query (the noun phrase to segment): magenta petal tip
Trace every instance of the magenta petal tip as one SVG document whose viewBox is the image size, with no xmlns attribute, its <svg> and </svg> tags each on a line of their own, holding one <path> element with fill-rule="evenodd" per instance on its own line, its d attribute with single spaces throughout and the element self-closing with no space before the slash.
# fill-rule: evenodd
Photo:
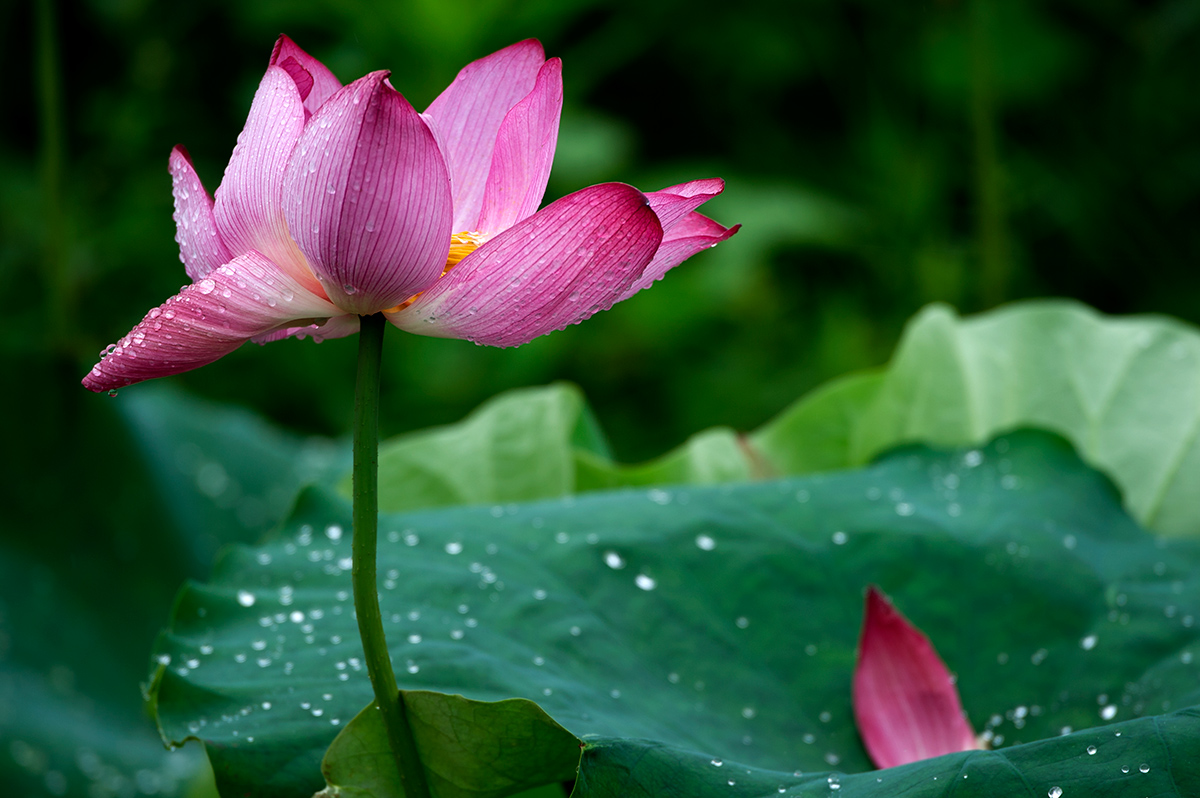
<svg viewBox="0 0 1200 798">
<path fill-rule="evenodd" d="M 953 679 L 928 638 L 899 613 L 878 589 L 872 586 L 867 591 L 864 621 L 853 682 L 853 708 L 859 731 L 869 755 L 878 767 L 887 768 L 945 754 L 978 748 L 974 733 L 964 714 Z"/>
</svg>

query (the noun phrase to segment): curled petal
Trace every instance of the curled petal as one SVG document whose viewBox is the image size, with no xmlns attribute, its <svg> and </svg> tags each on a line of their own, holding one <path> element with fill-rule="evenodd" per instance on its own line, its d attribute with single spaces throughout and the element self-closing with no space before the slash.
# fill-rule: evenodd
<svg viewBox="0 0 1200 798">
<path fill-rule="evenodd" d="M 107 351 L 82 382 L 91 391 L 107 391 L 152 378 L 176 374 L 206 365 L 233 351 L 250 338 L 264 334 L 291 323 L 291 326 L 342 314 L 337 307 L 310 292 L 261 254 L 251 251 L 218 268 L 150 312 L 132 331 Z"/>
<path fill-rule="evenodd" d="M 169 160 L 169 170 L 172 177 L 175 211 L 173 217 L 177 226 L 176 240 L 180 247 L 180 258 L 189 277 L 195 282 L 231 259 L 231 255 L 222 241 L 217 229 L 213 212 L 213 202 L 196 173 L 186 149 L 180 144 L 172 150 Z"/>
<path fill-rule="evenodd" d="M 274 47 L 269 64 L 283 68 L 293 78 L 308 117 L 341 87 L 341 83 L 325 65 L 299 47 L 295 42 L 285 35 L 281 35 Z"/>
<path fill-rule="evenodd" d="M 290 230 L 321 281 L 330 300 L 350 313 L 370 314 L 395 305 L 430 285 L 442 272 L 450 243 L 452 210 L 448 176 L 438 144 L 424 120 L 401 95 L 385 83 L 387 72 L 375 72 L 343 88 L 318 109 L 302 133 L 287 174 L 285 212 Z"/>
<path fill-rule="evenodd" d="M 492 346 L 514 346 L 588 318 L 597 311 L 611 307 L 650 262 L 662 239 L 661 225 L 642 194 L 629 185 L 604 184 L 584 189 L 557 201 L 479 247 L 404 310 L 386 315 L 399 328 L 429 336 L 463 338 Z"/>
<path fill-rule="evenodd" d="M 692 181 L 669 187 L 660 191 L 648 193 L 647 198 L 658 216 L 663 227 L 665 237 L 674 225 L 684 219 L 698 207 L 724 191 L 724 181 L 718 178 Z"/>
<path fill-rule="evenodd" d="M 482 209 L 477 225 L 471 229 L 489 235 L 505 230 L 536 211 L 544 195 L 556 147 L 563 99 L 561 60 L 554 58 L 546 62 L 539 72 L 534 89 L 510 110 L 500 127 L 485 190 Z"/>
<path fill-rule="evenodd" d="M 853 702 L 855 718 L 866 749 L 877 766 L 883 769 L 945 754 L 978 748 L 972 729 L 966 719 L 952 678 L 927 637 L 907 621 L 873 585 L 867 592 L 865 616 L 853 682 Z"/>
<path fill-rule="evenodd" d="M 701 214 L 693 212 L 679 220 L 664 234 L 663 241 L 651 262 L 640 276 L 619 299 L 626 299 L 662 278 L 668 271 L 699 252 L 712 247 L 732 236 L 741 228 L 738 224 L 728 229 Z"/>
<path fill-rule="evenodd" d="M 216 194 L 214 213 L 220 236 L 231 253 L 243 253 L 253 249 L 263 254 L 316 294 L 321 291 L 304 258 L 289 235 L 282 208 L 285 171 L 294 146 L 304 125 L 304 109 L 295 83 L 285 70 L 271 65 L 263 77 L 255 96 L 245 125 Z"/>
<path fill-rule="evenodd" d="M 345 314 L 340 316 L 336 316 L 319 323 L 284 328 L 262 335 L 253 337 L 253 342 L 263 344 L 291 337 L 302 339 L 310 337 L 317 343 L 327 340 L 345 337 L 360 332 L 360 316 L 353 314 Z"/>
<path fill-rule="evenodd" d="M 453 189 L 454 209 L 453 231 L 478 231 L 478 223 L 497 139 L 502 124 L 510 110 L 533 90 L 545 58 L 541 43 L 531 39 L 510 46 L 469 64 L 461 70 L 453 82 L 435 99 L 425 112 L 434 120 L 444 147 Z"/>
</svg>

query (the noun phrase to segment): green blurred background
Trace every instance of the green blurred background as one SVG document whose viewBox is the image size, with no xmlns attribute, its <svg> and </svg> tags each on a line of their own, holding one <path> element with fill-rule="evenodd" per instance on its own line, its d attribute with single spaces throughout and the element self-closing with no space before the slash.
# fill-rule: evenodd
<svg viewBox="0 0 1200 798">
<path fill-rule="evenodd" d="M 523 37 L 537 37 L 565 63 L 566 107 L 549 199 L 598 181 L 623 180 L 648 190 L 691 177 L 724 176 L 729 190 L 705 211 L 744 230 L 717 250 L 697 257 L 650 291 L 581 326 L 507 352 L 397 334 L 389 336 L 384 432 L 390 434 L 455 419 L 499 389 L 567 377 L 584 386 L 622 459 L 643 460 L 713 423 L 751 429 L 807 389 L 835 374 L 884 361 L 905 319 L 926 302 L 942 299 L 968 312 L 1023 296 L 1067 295 L 1112 312 L 1156 310 L 1197 320 L 1196 250 L 1200 245 L 1200 108 L 1193 83 L 1200 70 L 1200 1 L 984 0 L 746 2 L 477 2 L 468 0 L 154 3 L 147 0 L 98 0 L 60 5 L 57 15 L 58 135 L 48 136 L 38 87 L 35 5 L 9 3 L 2 23 L 8 118 L 0 134 L 0 270 L 8 311 L 0 339 L 9 368 L 22 375 L 54 353 L 82 376 L 100 348 L 119 337 L 185 281 L 173 238 L 167 155 L 174 143 L 186 143 L 209 190 L 215 189 L 276 36 L 285 31 L 348 81 L 374 68 L 391 68 L 395 85 L 421 108 L 469 61 Z M 348 425 L 354 340 L 251 347 L 177 382 L 205 396 L 247 404 L 296 429 L 341 435 Z M 38 167 L 57 150 L 57 187 Z"/>
<path fill-rule="evenodd" d="M 277 34 L 284 31 L 347 82 L 372 69 L 390 68 L 394 85 L 421 109 L 470 61 L 527 36 L 564 60 L 566 106 L 548 200 L 597 181 L 620 180 L 650 190 L 691 178 L 723 176 L 729 188 L 703 211 L 743 231 L 647 291 L 586 323 L 510 351 L 390 332 L 385 347 L 384 436 L 455 420 L 498 390 L 566 378 L 581 384 L 621 461 L 646 460 L 708 425 L 753 429 L 807 390 L 836 375 L 885 361 L 907 317 L 936 299 L 970 312 L 1028 296 L 1071 296 L 1113 313 L 1159 311 L 1200 322 L 1200 100 L 1200 0 L 769 0 L 601 3 L 584 0 L 401 0 L 384 4 L 339 0 L 8 2 L 0 6 L 0 62 L 8 91 L 0 134 L 0 295 L 6 303 L 0 351 L 9 381 L 5 434 L 0 664 L 16 662 L 50 696 L 132 693 L 177 584 L 209 567 L 162 531 L 170 523 L 121 417 L 120 405 L 143 387 L 126 388 L 116 399 L 88 394 L 78 383 L 102 349 L 185 282 L 175 243 L 167 156 L 174 143 L 186 144 L 210 192 L 216 188 Z M 355 339 L 250 346 L 173 382 L 194 395 L 246 406 L 302 434 L 343 437 L 350 423 Z M 72 595 L 114 597 L 68 630 L 52 600 L 69 583 Z M 20 679 L 0 682 L 0 738 L 21 697 Z M 100 649 L 107 664 L 96 672 L 77 663 Z M 11 760 L 30 773 L 28 751 L 11 749 Z M 130 694 L 126 714 L 142 711 Z"/>
</svg>

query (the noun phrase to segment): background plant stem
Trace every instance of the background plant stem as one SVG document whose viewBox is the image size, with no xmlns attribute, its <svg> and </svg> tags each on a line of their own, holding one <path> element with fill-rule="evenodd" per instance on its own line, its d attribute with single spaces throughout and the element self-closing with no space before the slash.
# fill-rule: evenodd
<svg viewBox="0 0 1200 798">
<path fill-rule="evenodd" d="M 381 314 L 361 317 L 354 420 L 353 461 L 353 561 L 352 575 L 355 607 L 366 664 L 375 695 L 376 706 L 380 710 L 395 759 L 406 798 L 428 798 L 429 794 L 424 772 L 407 719 L 403 699 L 399 692 L 387 646 L 379 607 L 376 568 L 378 509 L 378 429 L 381 353 L 386 321 Z"/>
<path fill-rule="evenodd" d="M 1003 175 L 999 160 L 998 125 L 993 82 L 994 63 L 991 38 L 991 0 L 973 0 L 968 8 L 971 49 L 970 73 L 971 77 L 970 108 L 974 147 L 978 249 L 980 261 L 979 296 L 983 307 L 990 307 L 1000 303 L 1008 295 L 1010 266 L 1003 191 Z"/>
<path fill-rule="evenodd" d="M 71 287 L 67 272 L 67 253 L 62 205 L 62 182 L 64 153 L 61 91 L 54 0 L 38 0 L 36 7 L 36 79 L 40 127 L 39 156 L 43 211 L 42 270 L 46 286 L 52 348 L 61 354 L 68 350 Z"/>
</svg>

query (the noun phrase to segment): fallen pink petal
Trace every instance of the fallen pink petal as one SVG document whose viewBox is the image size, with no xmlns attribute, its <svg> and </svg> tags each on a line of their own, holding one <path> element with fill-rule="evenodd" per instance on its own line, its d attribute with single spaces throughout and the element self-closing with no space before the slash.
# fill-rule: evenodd
<svg viewBox="0 0 1200 798">
<path fill-rule="evenodd" d="M 737 232 L 695 212 L 725 188 L 720 179 L 697 180 L 647 194 L 620 182 L 590 186 L 540 209 L 555 152 L 563 100 L 561 60 L 545 58 L 540 42 L 527 39 L 467 65 L 422 115 L 392 86 L 387 71 L 375 71 L 343 87 L 327 68 L 284 35 L 274 48 L 220 187 L 210 197 L 182 146 L 169 157 L 180 255 L 192 284 L 151 312 L 117 343 L 107 348 L 82 383 L 92 391 L 106 391 L 210 364 L 249 340 L 264 343 L 290 337 L 334 338 L 357 333 L 359 316 L 382 312 L 396 327 L 422 335 L 467 339 L 492 346 L 514 346 L 582 321 L 647 287 L 685 260 Z"/>
<path fill-rule="evenodd" d="M 873 762 L 880 768 L 893 767 L 936 756 L 980 748 L 975 735 L 965 715 L 952 677 L 928 638 L 904 617 L 876 587 L 872 586 L 867 590 L 865 614 L 853 682 L 853 709 L 860 736 Z"/>
</svg>

